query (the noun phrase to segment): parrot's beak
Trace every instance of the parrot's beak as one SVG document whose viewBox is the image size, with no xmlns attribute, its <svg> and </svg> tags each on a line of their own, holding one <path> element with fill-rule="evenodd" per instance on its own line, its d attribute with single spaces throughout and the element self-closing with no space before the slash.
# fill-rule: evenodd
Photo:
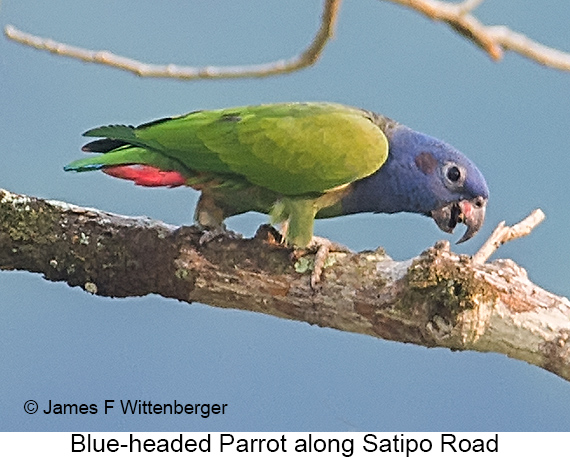
<svg viewBox="0 0 570 457">
<path fill-rule="evenodd" d="M 471 200 L 462 200 L 457 202 L 453 202 L 443 206 L 431 212 L 431 216 L 434 220 L 440 229 L 448 233 L 452 233 L 458 223 L 462 223 L 467 226 L 467 230 L 457 243 L 458 244 L 468 240 L 476 234 L 482 226 L 485 218 L 486 206 L 487 200 L 481 197 L 477 197 Z"/>
</svg>

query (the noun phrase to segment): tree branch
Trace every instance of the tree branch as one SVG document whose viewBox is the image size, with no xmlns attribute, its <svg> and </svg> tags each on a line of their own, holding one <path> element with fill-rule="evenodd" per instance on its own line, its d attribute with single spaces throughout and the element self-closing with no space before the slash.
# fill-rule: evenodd
<svg viewBox="0 0 570 457">
<path fill-rule="evenodd" d="M 501 60 L 505 51 L 510 50 L 537 62 L 545 66 L 565 71 L 570 71 L 570 53 L 564 52 L 557 49 L 548 47 L 532 40 L 524 35 L 513 31 L 505 26 L 486 26 L 470 13 L 485 0 L 465 0 L 458 4 L 437 0 L 387 0 L 415 10 L 435 21 L 442 21 L 448 24 L 456 31 L 480 47 L 494 60 Z"/>
<path fill-rule="evenodd" d="M 493 351 L 540 366 L 570 381 L 570 301 L 533 285 L 523 269 L 510 260 L 497 260 L 491 263 L 475 262 L 468 257 L 450 253 L 448 242 L 440 242 L 417 257 L 406 261 L 393 261 L 381 250 L 358 253 L 332 253 L 318 292 L 311 290 L 308 275 L 296 272 L 290 259 L 290 250 L 271 242 L 272 230 L 264 226 L 252 240 L 220 239 L 201 247 L 196 227 L 176 227 L 144 218 L 130 218 L 58 202 L 41 200 L 0 190 L 0 269 L 15 269 L 41 273 L 50 281 L 63 281 L 98 295 L 119 297 L 138 296 L 153 293 L 191 303 L 197 301 L 218 307 L 242 309 L 397 341 L 462 350 Z"/>
<path fill-rule="evenodd" d="M 319 59 L 327 42 L 333 35 L 341 0 L 325 0 L 320 27 L 310 45 L 301 53 L 287 60 L 282 60 L 258 65 L 221 67 L 209 66 L 201 68 L 171 64 L 161 65 L 154 65 L 117 55 L 107 51 L 95 51 L 73 46 L 60 42 L 26 33 L 9 24 L 5 28 L 5 36 L 19 43 L 41 50 L 91 63 L 101 64 L 131 72 L 142 77 L 168 78 L 188 80 L 201 79 L 221 79 L 263 77 L 293 72 L 312 65 Z"/>
<path fill-rule="evenodd" d="M 103 50 L 97 51 L 73 46 L 24 32 L 11 25 L 7 25 L 4 30 L 7 38 L 27 46 L 91 63 L 101 64 L 131 72 L 141 77 L 170 78 L 187 80 L 204 79 L 220 79 L 265 77 L 293 72 L 314 65 L 321 56 L 328 41 L 333 35 L 338 16 L 341 0 L 325 0 L 319 29 L 310 45 L 301 53 L 287 60 L 280 60 L 259 65 L 219 67 L 213 66 L 201 67 L 181 66 L 173 64 L 159 65 L 149 64 Z M 412 9 L 435 21 L 442 21 L 484 50 L 493 60 L 501 60 L 505 51 L 510 50 L 548 67 L 570 72 L 570 53 L 551 48 L 534 41 L 522 34 L 515 32 L 504 26 L 486 26 L 470 13 L 484 0 L 465 0 L 459 4 L 436 0 L 386 0 Z"/>
</svg>

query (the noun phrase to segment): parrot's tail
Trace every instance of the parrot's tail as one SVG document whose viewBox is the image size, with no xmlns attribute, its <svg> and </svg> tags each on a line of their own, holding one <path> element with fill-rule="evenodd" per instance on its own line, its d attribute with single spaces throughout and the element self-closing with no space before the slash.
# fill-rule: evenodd
<svg viewBox="0 0 570 457">
<path fill-rule="evenodd" d="M 187 184 L 187 179 L 181 165 L 176 161 L 157 152 L 139 147 L 134 147 L 119 140 L 105 139 L 91 142 L 82 149 L 89 152 L 104 152 L 106 153 L 74 161 L 63 168 L 67 171 L 81 172 L 97 170 L 101 170 L 105 173 L 114 177 L 134 181 L 137 185 L 153 187 L 164 186 L 173 187 Z"/>
</svg>

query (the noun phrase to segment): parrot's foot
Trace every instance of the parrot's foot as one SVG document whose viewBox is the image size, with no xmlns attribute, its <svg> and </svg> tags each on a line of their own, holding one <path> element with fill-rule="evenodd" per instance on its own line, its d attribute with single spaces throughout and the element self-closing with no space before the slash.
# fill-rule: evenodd
<svg viewBox="0 0 570 457">
<path fill-rule="evenodd" d="M 198 226 L 203 232 L 199 240 L 199 244 L 203 245 L 207 244 L 219 238 L 238 239 L 242 239 L 242 235 L 227 229 L 225 225 L 223 224 L 215 228 L 203 227 L 198 224 Z"/>
<path fill-rule="evenodd" d="M 312 271 L 310 281 L 311 288 L 315 290 L 320 282 L 322 275 L 324 269 L 327 265 L 328 256 L 330 252 L 334 252 L 351 253 L 352 251 L 345 246 L 322 237 L 314 236 L 313 237 L 309 245 L 304 249 L 296 249 L 293 253 L 293 258 L 298 262 L 306 255 L 310 253 L 315 252 Z"/>
</svg>

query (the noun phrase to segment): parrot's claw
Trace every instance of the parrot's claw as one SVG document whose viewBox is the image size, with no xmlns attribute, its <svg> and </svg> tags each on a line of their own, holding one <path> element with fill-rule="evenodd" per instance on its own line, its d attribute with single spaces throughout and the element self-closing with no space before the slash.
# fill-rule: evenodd
<svg viewBox="0 0 570 457">
<path fill-rule="evenodd" d="M 214 228 L 210 228 L 200 227 L 203 232 L 199 240 L 199 245 L 204 245 L 209 243 L 219 238 L 237 239 L 241 239 L 242 235 L 238 233 L 228 230 L 224 224 L 223 224 L 218 227 Z"/>
<path fill-rule="evenodd" d="M 298 249 L 293 252 L 293 258 L 297 260 L 310 253 L 315 252 L 310 281 L 310 285 L 313 290 L 316 290 L 321 280 L 323 271 L 326 266 L 329 253 L 334 252 L 351 253 L 352 251 L 345 246 L 322 237 L 314 236 L 313 237 L 309 245 L 304 249 Z"/>
</svg>

